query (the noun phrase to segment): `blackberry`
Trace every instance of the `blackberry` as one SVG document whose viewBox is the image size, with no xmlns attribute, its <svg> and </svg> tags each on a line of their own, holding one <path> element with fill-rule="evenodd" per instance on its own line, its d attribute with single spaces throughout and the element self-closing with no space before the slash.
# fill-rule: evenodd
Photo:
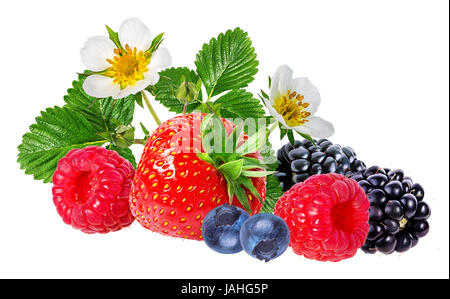
<svg viewBox="0 0 450 299">
<path fill-rule="evenodd" d="M 277 154 L 278 162 L 277 173 L 273 174 L 277 177 L 284 192 L 290 189 L 294 184 L 305 181 L 309 177 L 316 174 L 335 173 L 341 174 L 348 177 L 366 168 L 365 164 L 356 158 L 356 155 L 353 149 L 349 147 L 342 147 L 326 139 L 315 140 L 316 146 L 310 141 L 305 139 L 302 141 L 296 140 L 293 146 L 289 142 L 279 149 Z"/>
<path fill-rule="evenodd" d="M 386 254 L 390 254 L 395 251 L 400 252 L 404 252 L 415 246 L 420 238 L 424 237 L 429 232 L 429 225 L 427 221 L 431 213 L 429 205 L 423 201 L 424 195 L 424 190 L 420 184 L 414 183 L 410 177 L 404 175 L 404 172 L 400 169 L 393 170 L 376 166 L 372 166 L 353 175 L 351 178 L 356 180 L 365 191 L 370 202 L 369 217 L 370 230 L 365 243 L 361 249 L 366 253 L 374 253 L 378 251 Z"/>
</svg>

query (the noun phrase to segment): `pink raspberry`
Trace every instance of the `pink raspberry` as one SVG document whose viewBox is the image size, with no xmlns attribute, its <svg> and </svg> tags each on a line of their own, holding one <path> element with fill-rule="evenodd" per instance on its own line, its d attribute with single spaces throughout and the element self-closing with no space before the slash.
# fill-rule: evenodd
<svg viewBox="0 0 450 299">
<path fill-rule="evenodd" d="M 59 214 L 65 223 L 86 233 L 106 233 L 119 230 L 131 224 L 134 219 L 129 207 L 128 199 L 135 171 L 131 163 L 115 152 L 101 147 L 91 146 L 81 149 L 73 149 L 64 157 L 60 160 L 53 178 L 53 200 Z"/>
<path fill-rule="evenodd" d="M 359 248 L 364 244 L 369 230 L 369 201 L 364 191 L 356 181 L 337 174 L 324 174 L 312 176 L 303 183 L 296 184 L 279 199 L 275 207 L 274 213 L 284 219 L 290 230 L 290 244 L 296 254 L 305 256 L 307 258 L 322 261 L 331 261 L 335 262 L 354 256 Z"/>
</svg>

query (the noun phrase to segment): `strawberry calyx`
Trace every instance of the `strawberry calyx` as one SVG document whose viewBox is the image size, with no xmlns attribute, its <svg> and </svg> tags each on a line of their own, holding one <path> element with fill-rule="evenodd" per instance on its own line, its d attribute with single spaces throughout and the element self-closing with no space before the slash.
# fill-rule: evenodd
<svg viewBox="0 0 450 299">
<path fill-rule="evenodd" d="M 250 178 L 265 177 L 275 172 L 267 170 L 268 166 L 262 160 L 248 156 L 260 151 L 267 141 L 267 131 L 265 127 L 260 129 L 254 134 L 247 138 L 244 132 L 244 122 L 239 123 L 229 135 L 222 121 L 215 114 L 205 115 L 202 121 L 201 128 L 203 152 L 197 151 L 197 156 L 202 160 L 211 164 L 223 175 L 226 180 L 230 206 L 235 196 L 246 210 L 251 213 L 250 204 L 245 192 L 245 188 L 249 191 L 262 203 L 262 199 Z"/>
</svg>

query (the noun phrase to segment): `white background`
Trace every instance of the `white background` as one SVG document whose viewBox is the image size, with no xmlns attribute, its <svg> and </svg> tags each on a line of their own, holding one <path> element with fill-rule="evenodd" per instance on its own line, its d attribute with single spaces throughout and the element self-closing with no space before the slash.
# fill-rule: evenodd
<svg viewBox="0 0 450 299">
<path fill-rule="evenodd" d="M 7 278 L 61 277 L 66 278 L 282 278 L 449 278 L 449 174 L 449 84 L 448 1 L 398 1 L 260 1 L 109 1 L 10 1 L 2 4 L 0 15 L 0 64 L 2 153 L 1 157 L 0 242 L 0 277 Z M 352 146 L 365 164 L 402 169 L 427 190 L 425 200 L 432 205 L 431 232 L 413 249 L 405 254 L 369 255 L 360 252 L 353 258 L 337 263 L 322 263 L 299 257 L 289 250 L 279 258 L 266 264 L 241 253 L 234 255 L 219 255 L 200 242 L 168 238 L 144 229 L 137 223 L 119 232 L 105 235 L 86 235 L 64 224 L 57 213 L 51 199 L 51 184 L 44 184 L 23 173 L 16 162 L 18 146 L 23 135 L 42 109 L 55 105 L 63 105 L 63 96 L 83 67 L 78 52 L 88 37 L 105 33 L 105 23 L 117 30 L 124 19 L 133 16 L 141 18 L 155 34 L 166 32 L 164 44 L 172 54 L 174 66 L 194 67 L 195 55 L 204 43 L 221 32 L 238 26 L 249 32 L 260 61 L 259 72 L 249 89 L 254 92 L 267 87 L 267 77 L 281 64 L 289 64 L 294 70 L 294 76 L 309 77 L 321 92 L 323 100 L 318 115 L 334 123 L 337 132 L 331 140 L 336 143 Z M 147 111 L 137 107 L 135 118 L 153 129 L 154 124 Z M 163 107 L 156 105 L 162 120 L 171 116 Z M 134 147 L 135 153 L 139 156 L 143 147 Z M 276 149 L 282 143 L 273 138 Z"/>
</svg>

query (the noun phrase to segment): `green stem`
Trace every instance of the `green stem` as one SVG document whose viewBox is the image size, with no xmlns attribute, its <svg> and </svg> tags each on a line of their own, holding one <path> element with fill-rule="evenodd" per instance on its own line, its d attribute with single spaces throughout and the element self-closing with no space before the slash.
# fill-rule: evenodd
<svg viewBox="0 0 450 299">
<path fill-rule="evenodd" d="M 269 131 L 267 135 L 267 139 L 269 137 L 272 132 L 276 129 L 277 126 L 278 128 L 278 122 L 274 122 L 276 123 L 273 123 L 269 129 Z"/>
<path fill-rule="evenodd" d="M 142 90 L 141 93 L 145 102 L 147 107 L 151 114 L 158 126 L 162 123 L 161 122 L 155 111 L 150 102 L 144 90 Z"/>
<path fill-rule="evenodd" d="M 133 145 L 134 144 L 138 144 L 145 145 L 145 140 L 143 139 L 134 139 Z"/>
</svg>

